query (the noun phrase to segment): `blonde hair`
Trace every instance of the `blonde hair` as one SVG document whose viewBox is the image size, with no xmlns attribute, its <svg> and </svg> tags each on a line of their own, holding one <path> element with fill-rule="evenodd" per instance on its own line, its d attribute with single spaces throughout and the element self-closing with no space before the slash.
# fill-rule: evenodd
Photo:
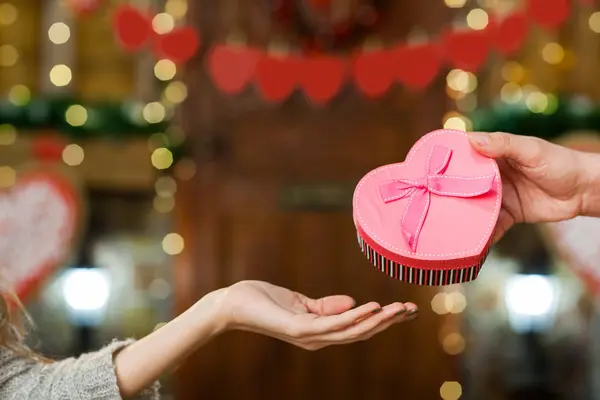
<svg viewBox="0 0 600 400">
<path fill-rule="evenodd" d="M 21 356 L 43 362 L 49 362 L 49 360 L 31 350 L 25 343 L 25 338 L 28 331 L 27 327 L 32 327 L 33 323 L 29 315 L 25 310 L 20 300 L 13 292 L 1 289 L 0 292 L 0 348 L 8 349 Z"/>
</svg>

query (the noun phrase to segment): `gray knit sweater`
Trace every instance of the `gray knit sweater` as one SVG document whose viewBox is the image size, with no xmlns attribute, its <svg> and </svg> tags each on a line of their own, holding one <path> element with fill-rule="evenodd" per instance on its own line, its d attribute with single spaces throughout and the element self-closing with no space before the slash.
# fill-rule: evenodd
<svg viewBox="0 0 600 400">
<path fill-rule="evenodd" d="M 129 340 L 120 342 L 114 342 L 99 351 L 83 355 L 77 358 L 71 358 L 47 364 L 39 363 L 17 355 L 9 350 L 0 348 L 0 399 L 9 400 L 121 400 L 114 369 L 113 358 L 114 353 L 133 342 Z M 141 400 L 154 400 L 159 399 L 159 386 L 156 382 L 152 387 L 140 394 L 136 399 Z"/>
</svg>

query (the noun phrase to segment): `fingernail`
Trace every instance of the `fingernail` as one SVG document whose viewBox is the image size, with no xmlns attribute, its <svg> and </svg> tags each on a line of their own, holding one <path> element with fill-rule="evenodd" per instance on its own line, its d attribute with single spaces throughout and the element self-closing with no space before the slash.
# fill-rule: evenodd
<svg viewBox="0 0 600 400">
<path fill-rule="evenodd" d="M 488 145 L 489 143 L 489 137 L 486 133 L 474 132 L 469 135 L 469 137 L 473 139 L 479 146 L 484 147 Z"/>
<path fill-rule="evenodd" d="M 416 309 L 412 309 L 408 312 L 407 316 L 413 316 L 417 314 L 418 312 L 418 310 Z"/>
<path fill-rule="evenodd" d="M 400 316 L 404 314 L 405 314 L 406 310 L 407 309 L 402 309 L 404 310 L 401 310 L 394 315 L 399 316 Z"/>
<path fill-rule="evenodd" d="M 382 310 L 381 306 L 380 308 L 378 308 L 372 311 L 372 314 L 376 314 L 382 311 Z"/>
</svg>

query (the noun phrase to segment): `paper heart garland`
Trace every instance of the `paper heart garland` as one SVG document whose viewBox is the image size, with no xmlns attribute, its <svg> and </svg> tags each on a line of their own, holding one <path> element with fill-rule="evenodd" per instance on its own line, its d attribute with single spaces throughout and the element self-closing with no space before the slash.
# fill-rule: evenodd
<svg viewBox="0 0 600 400">
<path fill-rule="evenodd" d="M 346 65 L 342 60 L 336 57 L 322 56 L 308 58 L 303 60 L 300 66 L 299 77 L 299 84 L 308 99 L 319 105 L 325 104 L 333 98 L 338 92 L 343 83 L 346 73 Z"/>
<path fill-rule="evenodd" d="M 404 46 L 399 46 L 393 51 L 394 57 L 394 65 L 396 73 L 396 78 L 402 83 L 412 89 L 422 89 L 430 84 L 438 74 L 441 64 L 441 50 L 436 44 L 421 44 L 420 45 Z"/>
<path fill-rule="evenodd" d="M 296 88 L 299 82 L 301 59 L 294 56 L 284 56 L 264 54 L 258 62 L 255 77 L 257 87 L 265 99 L 273 102 L 282 101 L 288 98 Z"/>
<path fill-rule="evenodd" d="M 527 17 L 524 13 L 515 13 L 495 23 L 492 39 L 493 44 L 496 50 L 503 55 L 507 56 L 512 54 L 521 49 L 522 45 L 528 34 L 529 28 Z"/>
<path fill-rule="evenodd" d="M 155 54 L 158 58 L 167 59 L 177 63 L 185 63 L 195 55 L 200 45 L 200 40 L 196 30 L 191 27 L 183 27 L 177 28 L 170 32 L 160 35 L 156 34 L 152 26 L 152 16 L 132 6 L 122 5 L 116 9 L 113 18 L 113 23 L 117 39 L 124 49 L 131 51 L 138 51 L 150 43 Z"/>
<path fill-rule="evenodd" d="M 528 12 L 532 19 L 535 21 L 541 26 L 547 29 L 555 29 L 561 26 L 568 18 L 570 10 L 570 5 L 569 0 L 528 0 Z"/>
<path fill-rule="evenodd" d="M 370 97 L 377 98 L 385 95 L 395 80 L 395 75 L 393 59 L 388 51 L 380 50 L 361 53 L 356 56 L 353 64 L 353 73 L 356 86 L 365 94 Z"/>
<path fill-rule="evenodd" d="M 471 30 L 455 31 L 446 31 L 442 36 L 442 40 L 445 57 L 453 67 L 471 72 L 477 72 L 486 60 L 489 51 L 490 43 L 490 38 L 489 31 L 486 29 L 478 31 Z"/>
<path fill-rule="evenodd" d="M 219 89 L 228 94 L 236 94 L 242 92 L 251 80 L 260 57 L 260 53 L 255 49 L 243 46 L 231 46 L 223 44 L 218 44 L 212 48 L 207 58 L 207 64 L 208 70 L 215 84 Z"/>
<path fill-rule="evenodd" d="M 7 191 L 0 192 L 0 228 L 2 233 L 0 237 L 0 270 L 2 274 L 14 288 L 21 301 L 26 301 L 39 287 L 42 282 L 51 275 L 59 264 L 64 261 L 69 252 L 77 228 L 79 213 L 76 191 L 67 181 L 58 176 L 43 172 L 35 172 L 20 178 L 13 188 Z"/>
<path fill-rule="evenodd" d="M 446 285 L 469 281 L 476 278 L 487 256 L 501 206 L 502 190 L 499 170 L 494 160 L 480 155 L 472 149 L 464 132 L 449 130 L 438 130 L 423 136 L 411 149 L 404 162 L 382 166 L 368 173 L 357 185 L 353 199 L 353 215 L 361 249 L 375 266 L 393 278 L 421 285 Z"/>
</svg>

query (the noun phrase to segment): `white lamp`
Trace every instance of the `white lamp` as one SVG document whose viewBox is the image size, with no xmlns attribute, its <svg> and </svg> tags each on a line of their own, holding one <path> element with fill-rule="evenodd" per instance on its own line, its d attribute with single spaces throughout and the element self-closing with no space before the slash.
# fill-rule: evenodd
<svg viewBox="0 0 600 400">
<path fill-rule="evenodd" d="M 104 271 L 98 268 L 71 268 L 64 273 L 63 280 L 63 285 L 62 289 L 63 295 L 71 316 L 77 323 L 88 325 L 96 325 L 102 318 L 110 296 L 110 283 L 108 278 Z"/>
<path fill-rule="evenodd" d="M 508 313 L 510 326 L 517 332 L 536 331 L 548 328 L 553 323 L 558 301 L 558 283 L 552 277 L 545 275 L 529 275 L 519 274 L 513 276 L 508 279 L 505 287 L 505 302 Z"/>
</svg>

